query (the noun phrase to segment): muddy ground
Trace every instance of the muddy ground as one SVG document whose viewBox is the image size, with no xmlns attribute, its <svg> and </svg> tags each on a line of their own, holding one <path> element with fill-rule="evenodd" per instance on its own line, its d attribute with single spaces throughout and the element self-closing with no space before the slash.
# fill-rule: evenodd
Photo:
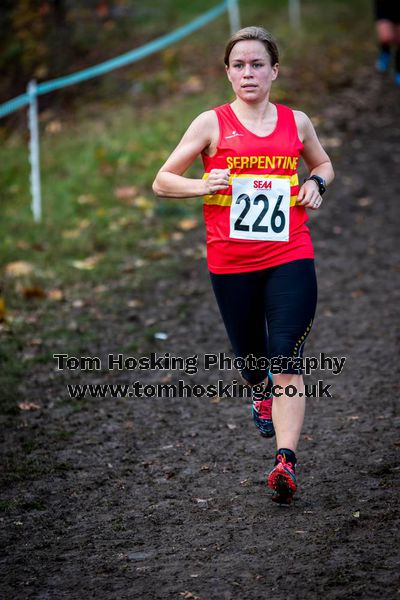
<svg viewBox="0 0 400 600">
<path fill-rule="evenodd" d="M 400 588 L 398 558 L 399 501 L 398 360 L 396 329 L 398 313 L 398 254 L 400 138 L 400 94 L 390 82 L 365 69 L 355 80 L 352 88 L 333 93 L 320 110 L 318 129 L 333 159 L 337 177 L 319 212 L 310 216 L 319 276 L 319 302 L 317 319 L 305 353 L 348 357 L 341 376 L 316 371 L 307 381 L 331 383 L 333 398 L 310 398 L 298 452 L 299 491 L 293 505 L 286 510 L 272 503 L 264 480 L 274 453 L 273 441 L 261 439 L 252 424 L 249 399 L 103 399 L 69 400 L 65 387 L 68 382 L 186 381 L 205 384 L 237 377 L 235 372 L 202 369 L 194 378 L 181 372 L 57 373 L 52 359 L 32 369 L 21 383 L 19 399 L 35 403 L 41 408 L 3 419 L 3 492 L 1 578 L 3 599 L 181 599 L 221 600 L 226 599 L 397 598 Z M 182 264 L 177 276 L 167 275 L 133 296 L 145 302 L 141 307 L 126 309 L 132 292 L 127 279 L 117 287 L 112 306 L 98 307 L 100 343 L 82 342 L 82 354 L 104 356 L 121 351 L 133 330 L 153 324 L 169 338 L 137 346 L 140 352 L 188 356 L 230 351 L 210 288 L 205 262 L 189 252 L 203 243 L 204 234 L 200 228 L 181 241 Z"/>
</svg>

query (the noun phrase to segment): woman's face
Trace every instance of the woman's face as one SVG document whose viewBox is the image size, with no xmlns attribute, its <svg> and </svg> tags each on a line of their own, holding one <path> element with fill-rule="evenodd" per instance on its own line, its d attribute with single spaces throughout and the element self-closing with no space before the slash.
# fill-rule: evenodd
<svg viewBox="0 0 400 600">
<path fill-rule="evenodd" d="M 247 102 L 258 102 L 263 100 L 268 96 L 272 82 L 278 76 L 278 64 L 271 66 L 271 59 L 263 43 L 257 40 L 244 40 L 235 44 L 229 56 L 229 65 L 226 69 L 228 78 L 232 85 L 234 91 L 237 96 Z"/>
</svg>

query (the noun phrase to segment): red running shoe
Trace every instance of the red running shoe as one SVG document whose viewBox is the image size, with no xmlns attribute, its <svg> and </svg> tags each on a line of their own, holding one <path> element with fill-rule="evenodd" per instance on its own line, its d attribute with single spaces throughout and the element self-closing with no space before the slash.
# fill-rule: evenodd
<svg viewBox="0 0 400 600">
<path fill-rule="evenodd" d="M 273 437 L 275 433 L 274 427 L 272 419 L 272 403 L 273 399 L 271 395 L 270 397 L 259 400 L 253 400 L 252 407 L 253 420 L 256 426 L 259 430 L 262 436 L 269 438 Z"/>
<path fill-rule="evenodd" d="M 279 453 L 276 457 L 279 462 L 272 470 L 269 475 L 267 481 L 268 486 L 274 491 L 272 498 L 273 501 L 281 504 L 290 505 L 293 499 L 293 496 L 297 489 L 297 480 L 295 472 L 295 466 L 291 462 L 287 462 L 285 456 Z"/>
</svg>

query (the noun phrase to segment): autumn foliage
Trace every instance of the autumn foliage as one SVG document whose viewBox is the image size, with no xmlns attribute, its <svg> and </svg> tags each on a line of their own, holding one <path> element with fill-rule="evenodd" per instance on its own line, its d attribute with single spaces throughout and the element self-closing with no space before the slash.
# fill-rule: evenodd
<svg viewBox="0 0 400 600">
<path fill-rule="evenodd" d="M 33 78 L 39 81 L 61 76 L 105 59 L 132 46 L 131 39 L 126 35 L 128 27 L 132 34 L 134 12 L 124 0 L 116 2 L 105 0 L 89 0 L 85 2 L 61 0 L 2 0 L 0 15 L 0 68 L 2 75 L 0 82 L 0 101 L 4 101 L 17 94 L 24 92 L 28 81 Z"/>
</svg>

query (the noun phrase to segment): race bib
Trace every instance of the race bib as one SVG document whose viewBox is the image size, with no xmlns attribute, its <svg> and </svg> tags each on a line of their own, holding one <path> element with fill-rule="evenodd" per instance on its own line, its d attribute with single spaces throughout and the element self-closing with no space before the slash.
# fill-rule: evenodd
<svg viewBox="0 0 400 600">
<path fill-rule="evenodd" d="M 230 213 L 230 237 L 237 239 L 265 241 L 289 241 L 290 193 L 290 178 L 262 178 L 255 176 L 249 177 L 233 177 L 232 184 L 232 201 Z"/>
</svg>

